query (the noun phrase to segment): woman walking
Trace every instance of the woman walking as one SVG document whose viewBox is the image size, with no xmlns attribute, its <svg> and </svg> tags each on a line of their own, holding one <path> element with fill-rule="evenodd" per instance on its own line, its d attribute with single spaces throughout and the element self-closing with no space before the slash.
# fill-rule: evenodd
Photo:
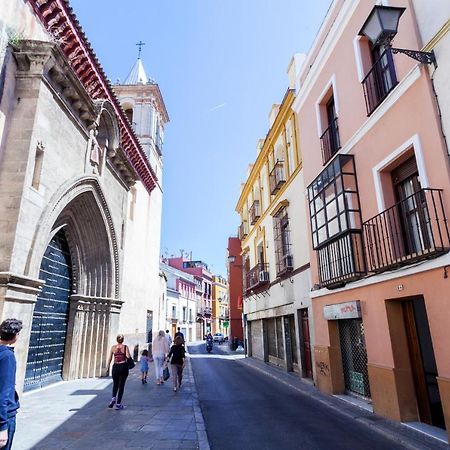
<svg viewBox="0 0 450 450">
<path fill-rule="evenodd" d="M 124 405 L 121 403 L 124 391 L 125 383 L 129 373 L 127 358 L 130 358 L 130 353 L 128 348 L 129 347 L 123 344 L 124 336 L 120 334 L 116 337 L 117 344 L 112 346 L 107 365 L 107 374 L 109 373 L 109 369 L 112 359 L 114 359 L 114 363 L 112 368 L 113 388 L 111 401 L 107 407 L 112 409 L 115 405 L 115 409 L 119 410 L 124 409 Z"/>
<path fill-rule="evenodd" d="M 163 372 L 165 357 L 169 350 L 169 345 L 164 331 L 162 329 L 154 339 L 152 343 L 152 351 L 155 368 L 156 382 L 159 385 L 164 382 L 163 379 Z"/>
<path fill-rule="evenodd" d="M 175 338 L 174 344 L 171 348 L 167 358 L 170 362 L 173 381 L 173 389 L 175 393 L 181 386 L 182 382 L 183 370 L 185 366 L 185 349 L 183 344 L 185 340 L 180 335 Z"/>
</svg>

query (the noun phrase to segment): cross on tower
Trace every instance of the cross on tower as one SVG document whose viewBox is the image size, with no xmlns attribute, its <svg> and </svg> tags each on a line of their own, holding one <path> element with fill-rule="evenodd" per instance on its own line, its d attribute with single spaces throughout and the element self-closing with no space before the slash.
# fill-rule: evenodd
<svg viewBox="0 0 450 450">
<path fill-rule="evenodd" d="M 142 47 L 143 46 L 146 44 L 140 40 L 136 45 L 139 47 L 138 58 L 139 60 L 140 58 Z"/>
</svg>

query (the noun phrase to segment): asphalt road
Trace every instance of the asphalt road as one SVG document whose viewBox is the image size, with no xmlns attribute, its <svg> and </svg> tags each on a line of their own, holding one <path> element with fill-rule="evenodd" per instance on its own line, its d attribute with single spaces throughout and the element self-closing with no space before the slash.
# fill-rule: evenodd
<svg viewBox="0 0 450 450">
<path fill-rule="evenodd" d="M 212 450 L 233 449 L 241 450 L 259 449 L 269 449 L 286 450 L 290 449 L 365 450 L 371 449 L 392 450 L 405 448 L 356 420 L 351 420 L 308 396 L 236 360 L 219 357 L 229 353 L 216 344 L 211 355 L 207 355 L 204 344 L 200 346 L 190 346 L 189 351 L 201 408 L 203 413 L 209 442 Z"/>
</svg>

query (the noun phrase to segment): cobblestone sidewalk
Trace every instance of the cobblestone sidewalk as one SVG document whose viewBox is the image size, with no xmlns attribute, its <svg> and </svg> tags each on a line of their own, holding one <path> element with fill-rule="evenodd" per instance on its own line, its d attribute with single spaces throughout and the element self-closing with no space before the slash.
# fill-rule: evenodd
<svg viewBox="0 0 450 450">
<path fill-rule="evenodd" d="M 189 360 L 187 360 L 183 385 L 180 391 L 173 393 L 171 379 L 162 386 L 155 385 L 153 365 L 151 365 L 149 383 L 142 386 L 140 379 L 139 364 L 132 370 L 126 384 L 123 402 L 126 406 L 125 410 L 117 411 L 106 407 L 111 397 L 111 379 L 91 379 L 62 382 L 40 390 L 25 394 L 21 400 L 21 407 L 18 417 L 17 430 L 13 446 L 13 450 L 90 449 L 190 449 L 209 450 L 208 442 L 203 419 L 198 400 Z"/>
</svg>

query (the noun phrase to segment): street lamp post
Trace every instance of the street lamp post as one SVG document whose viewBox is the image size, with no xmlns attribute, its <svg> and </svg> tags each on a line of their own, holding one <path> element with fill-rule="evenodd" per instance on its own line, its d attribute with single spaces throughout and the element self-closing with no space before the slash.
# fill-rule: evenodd
<svg viewBox="0 0 450 450">
<path fill-rule="evenodd" d="M 397 48 L 391 47 L 391 42 L 397 33 L 399 20 L 406 8 L 402 7 L 394 7 L 375 5 L 361 29 L 359 35 L 365 36 L 375 45 L 380 45 L 391 48 L 392 53 L 402 53 L 424 64 L 433 64 L 436 69 L 437 66 L 434 51 L 428 52 Z"/>
</svg>

